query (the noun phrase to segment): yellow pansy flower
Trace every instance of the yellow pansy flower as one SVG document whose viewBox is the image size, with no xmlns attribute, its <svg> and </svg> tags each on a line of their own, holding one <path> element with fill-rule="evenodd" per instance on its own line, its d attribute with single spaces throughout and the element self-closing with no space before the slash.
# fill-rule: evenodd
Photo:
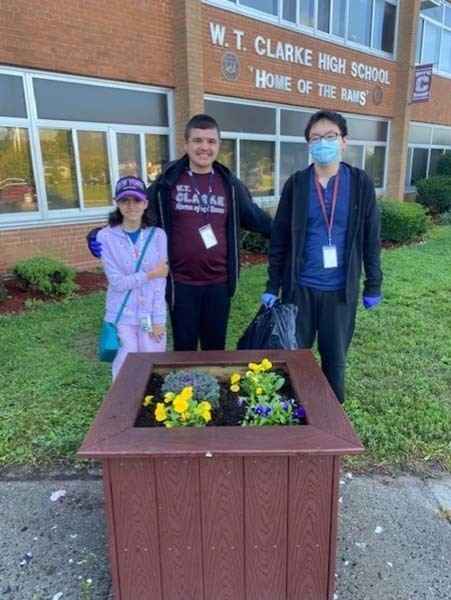
<svg viewBox="0 0 451 600">
<path fill-rule="evenodd" d="M 181 394 L 178 394 L 173 401 L 173 407 L 176 412 L 180 414 L 185 412 L 188 408 L 189 405 L 187 399 L 183 398 Z"/>
<path fill-rule="evenodd" d="M 261 387 L 257 387 L 256 390 L 256 394 L 259 395 L 263 394 L 263 389 Z"/>
<path fill-rule="evenodd" d="M 143 402 L 143 406 L 146 407 L 150 405 L 152 403 L 153 397 L 152 395 L 146 395 Z"/>
<path fill-rule="evenodd" d="M 241 375 L 237 373 L 234 373 L 231 377 L 230 382 L 231 384 L 235 384 L 239 382 L 237 381 L 240 381 L 241 377 Z"/>
<path fill-rule="evenodd" d="M 211 415 L 210 411 L 206 410 L 202 415 L 202 416 L 205 421 L 205 422 L 209 422 L 211 419 Z"/>
<path fill-rule="evenodd" d="M 210 411 L 212 408 L 212 406 L 210 402 L 206 401 L 202 401 L 198 406 L 201 411 Z"/>
<path fill-rule="evenodd" d="M 263 370 L 266 371 L 271 369 L 272 368 L 272 364 L 269 360 L 265 358 L 262 362 L 261 365 Z"/>
<path fill-rule="evenodd" d="M 190 414 L 187 412 L 185 412 L 181 414 L 181 419 L 182 421 L 186 421 L 190 418 Z"/>
<path fill-rule="evenodd" d="M 165 407 L 163 403 L 157 403 L 155 411 L 155 419 L 158 421 L 164 421 L 167 417 Z"/>
<path fill-rule="evenodd" d="M 193 388 L 192 386 L 188 386 L 184 388 L 183 389 L 179 395 L 182 399 L 186 400 L 190 400 L 192 398 L 193 394 Z"/>
<path fill-rule="evenodd" d="M 240 386 L 236 384 L 230 386 L 230 390 L 233 392 L 237 392 L 240 391 Z"/>
<path fill-rule="evenodd" d="M 248 365 L 249 369 L 253 372 L 258 372 L 260 369 L 260 365 L 259 365 L 255 363 L 249 363 Z"/>
<path fill-rule="evenodd" d="M 175 396 L 176 395 L 172 392 L 168 392 L 164 395 L 164 399 L 165 403 L 169 403 L 172 402 Z"/>
</svg>

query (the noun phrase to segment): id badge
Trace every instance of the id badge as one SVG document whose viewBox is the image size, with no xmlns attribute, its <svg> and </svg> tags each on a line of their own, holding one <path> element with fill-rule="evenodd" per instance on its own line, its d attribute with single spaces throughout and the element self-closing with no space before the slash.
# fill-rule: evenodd
<svg viewBox="0 0 451 600">
<path fill-rule="evenodd" d="M 337 254 L 337 250 L 336 246 L 323 246 L 323 264 L 324 268 L 336 268 L 338 265 Z"/>
<path fill-rule="evenodd" d="M 216 246 L 218 242 L 213 230 L 210 224 L 205 225 L 199 228 L 199 232 L 200 234 L 206 249 Z"/>
</svg>

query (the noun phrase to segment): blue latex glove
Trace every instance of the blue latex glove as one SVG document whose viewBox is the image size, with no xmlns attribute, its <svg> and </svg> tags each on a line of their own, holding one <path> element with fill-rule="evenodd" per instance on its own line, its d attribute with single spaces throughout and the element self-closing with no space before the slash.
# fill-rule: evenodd
<svg viewBox="0 0 451 600">
<path fill-rule="evenodd" d="M 261 302 L 264 307 L 266 308 L 270 308 L 275 304 L 278 299 L 278 297 L 272 294 L 268 293 L 264 293 L 261 298 Z"/>
<path fill-rule="evenodd" d="M 382 298 L 382 296 L 378 296 L 374 297 L 363 296 L 363 305 L 365 309 L 369 309 L 375 306 L 381 302 Z"/>
<path fill-rule="evenodd" d="M 97 258 L 101 258 L 102 246 L 101 242 L 97 241 L 96 237 L 93 237 L 88 240 L 88 247 L 93 256 Z"/>
</svg>

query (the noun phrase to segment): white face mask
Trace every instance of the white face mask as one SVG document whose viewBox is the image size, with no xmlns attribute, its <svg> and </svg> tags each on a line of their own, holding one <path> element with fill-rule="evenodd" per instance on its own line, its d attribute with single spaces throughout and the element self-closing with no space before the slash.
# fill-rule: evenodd
<svg viewBox="0 0 451 600">
<path fill-rule="evenodd" d="M 341 154 L 340 144 L 339 140 L 329 141 L 322 139 L 321 141 L 311 145 L 310 148 L 310 152 L 314 162 L 321 166 L 327 166 L 340 160 Z"/>
</svg>

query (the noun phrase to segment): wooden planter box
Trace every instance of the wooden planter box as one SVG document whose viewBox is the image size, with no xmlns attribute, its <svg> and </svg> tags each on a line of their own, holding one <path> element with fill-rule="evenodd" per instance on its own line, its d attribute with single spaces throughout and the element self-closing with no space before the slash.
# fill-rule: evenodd
<svg viewBox="0 0 451 600">
<path fill-rule="evenodd" d="M 78 453 L 78 457 L 100 459 L 103 463 L 104 489 L 113 584 L 115 600 L 329 600 L 333 599 L 337 524 L 339 467 L 340 456 L 365 451 L 310 351 L 275 351 L 260 350 L 129 354 L 119 376 L 109 391 Z M 287 371 L 294 391 L 307 412 L 307 424 L 294 426 L 178 428 L 135 428 L 134 424 L 153 370 L 163 369 L 215 367 L 219 373 L 221 368 L 259 362 L 266 357 Z"/>
</svg>

